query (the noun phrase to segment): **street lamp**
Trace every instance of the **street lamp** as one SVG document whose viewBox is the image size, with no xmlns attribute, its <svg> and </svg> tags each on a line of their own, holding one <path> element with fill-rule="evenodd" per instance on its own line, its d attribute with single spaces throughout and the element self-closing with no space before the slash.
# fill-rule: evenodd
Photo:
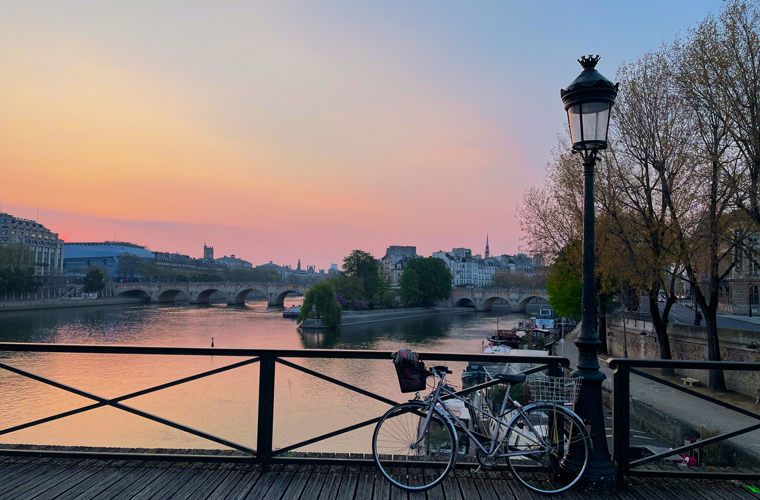
<svg viewBox="0 0 760 500">
<path fill-rule="evenodd" d="M 582 281 L 582 322 L 580 334 L 575 343 L 579 351 L 576 369 L 572 373 L 572 377 L 583 377 L 580 394 L 575 407 L 580 417 L 590 424 L 593 446 L 583 480 L 587 489 L 595 491 L 613 491 L 616 485 L 616 471 L 608 449 L 602 404 L 602 382 L 607 377 L 599 370 L 598 353 L 601 344 L 595 328 L 595 278 L 594 229 L 595 219 L 594 196 L 594 169 L 599 151 L 607 148 L 607 136 L 611 109 L 619 88 L 594 69 L 600 58 L 592 55 L 579 58 L 583 71 L 567 88 L 560 91 L 568 116 L 573 152 L 581 155 L 584 171 L 584 203 Z M 572 449 L 563 464 L 566 469 L 574 469 L 583 464 L 574 463 Z"/>
</svg>

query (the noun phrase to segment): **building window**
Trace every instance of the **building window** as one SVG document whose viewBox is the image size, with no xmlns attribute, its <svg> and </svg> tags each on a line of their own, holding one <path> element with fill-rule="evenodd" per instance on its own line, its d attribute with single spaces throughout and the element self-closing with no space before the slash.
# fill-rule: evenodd
<svg viewBox="0 0 760 500">
<path fill-rule="evenodd" d="M 755 306 L 759 304 L 760 300 L 760 287 L 756 286 L 749 286 L 749 302 L 750 306 Z"/>
</svg>

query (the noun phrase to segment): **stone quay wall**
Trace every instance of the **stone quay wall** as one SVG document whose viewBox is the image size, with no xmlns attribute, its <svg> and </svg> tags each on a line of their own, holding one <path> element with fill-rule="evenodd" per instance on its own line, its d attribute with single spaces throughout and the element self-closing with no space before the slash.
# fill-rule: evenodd
<svg viewBox="0 0 760 500">
<path fill-rule="evenodd" d="M 623 320 L 618 316 L 608 316 L 608 352 L 613 357 L 625 357 L 625 344 L 627 340 L 628 357 L 642 359 L 660 359 L 660 351 L 652 322 L 631 318 L 626 318 L 625 329 L 628 335 L 624 335 Z M 668 335 L 673 360 L 707 360 L 707 328 L 680 324 L 668 324 Z M 722 361 L 747 362 L 760 362 L 760 351 L 746 347 L 752 342 L 760 342 L 760 333 L 746 330 L 718 329 Z M 760 372 L 743 372 L 732 370 L 724 372 L 728 389 L 754 398 L 760 386 Z M 676 370 L 677 374 L 684 377 L 691 377 L 706 383 L 707 375 L 706 370 Z"/>
</svg>

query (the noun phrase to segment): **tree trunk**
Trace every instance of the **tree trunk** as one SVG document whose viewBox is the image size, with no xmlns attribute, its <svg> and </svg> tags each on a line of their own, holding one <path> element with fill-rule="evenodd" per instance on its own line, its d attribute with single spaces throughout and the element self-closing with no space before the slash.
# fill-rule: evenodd
<svg viewBox="0 0 760 500">
<path fill-rule="evenodd" d="M 707 329 L 707 335 L 708 361 L 722 361 L 719 341 L 717 323 L 717 299 L 711 306 L 702 308 Z M 710 370 L 708 374 L 708 385 L 712 391 L 721 393 L 726 392 L 726 386 L 724 372 L 721 370 Z M 704 300 L 700 300 L 701 307 Z"/>
<path fill-rule="evenodd" d="M 598 327 L 597 331 L 598 337 L 601 343 L 599 347 L 599 354 L 608 354 L 607 337 L 606 308 L 607 294 L 599 292 L 598 295 L 598 312 L 597 316 L 598 320 Z"/>
<path fill-rule="evenodd" d="M 660 314 L 658 298 L 659 294 L 652 288 L 648 294 L 650 313 L 658 344 L 660 359 L 667 360 L 672 359 L 672 356 L 667 329 L 667 324 Z M 662 368 L 660 373 L 664 376 L 675 376 L 674 370 L 670 368 Z"/>
</svg>

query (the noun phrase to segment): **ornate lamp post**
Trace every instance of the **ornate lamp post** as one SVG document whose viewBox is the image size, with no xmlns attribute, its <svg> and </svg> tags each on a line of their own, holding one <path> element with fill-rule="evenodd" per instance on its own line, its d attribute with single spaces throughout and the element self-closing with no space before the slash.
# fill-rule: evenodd
<svg viewBox="0 0 760 500">
<path fill-rule="evenodd" d="M 575 407 L 580 417 L 590 424 L 593 447 L 590 454 L 588 467 L 583 480 L 587 489 L 595 491 L 612 491 L 616 485 L 616 471 L 608 449 L 602 406 L 602 382 L 607 377 L 599 370 L 598 355 L 600 343 L 595 327 L 595 268 L 594 231 L 595 217 L 594 194 L 594 170 L 599 151 L 607 148 L 607 136 L 611 108 L 617 94 L 618 85 L 611 82 L 599 73 L 595 67 L 600 58 L 592 55 L 578 59 L 584 70 L 566 89 L 560 91 L 568 116 L 573 152 L 581 155 L 584 168 L 584 218 L 582 274 L 582 322 L 580 335 L 575 342 L 579 352 L 577 365 L 572 377 L 584 377 L 578 401 Z M 574 467 L 572 449 L 564 465 L 567 469 Z"/>
</svg>

